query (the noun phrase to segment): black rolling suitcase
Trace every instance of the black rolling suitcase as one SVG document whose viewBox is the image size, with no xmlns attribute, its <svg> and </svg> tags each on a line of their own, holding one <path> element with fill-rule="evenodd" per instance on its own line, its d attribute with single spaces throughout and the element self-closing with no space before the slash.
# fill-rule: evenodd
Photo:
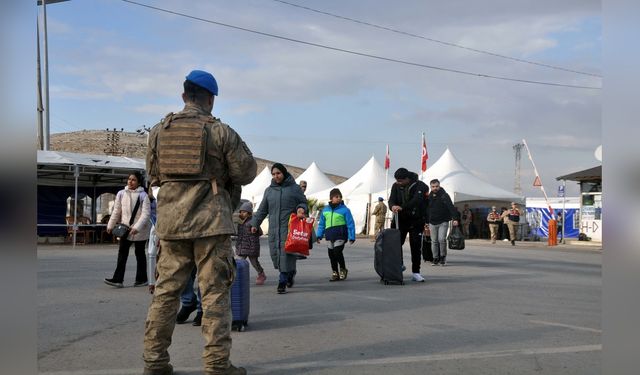
<svg viewBox="0 0 640 375">
<path fill-rule="evenodd" d="M 386 285 L 391 284 L 395 284 L 404 285 L 402 270 L 402 247 L 400 234 L 400 230 L 396 228 L 389 228 L 381 231 L 376 239 L 374 251 L 374 267 L 381 279 L 380 281 Z M 395 218 L 396 226 L 399 227 L 397 214 Z"/>
</svg>

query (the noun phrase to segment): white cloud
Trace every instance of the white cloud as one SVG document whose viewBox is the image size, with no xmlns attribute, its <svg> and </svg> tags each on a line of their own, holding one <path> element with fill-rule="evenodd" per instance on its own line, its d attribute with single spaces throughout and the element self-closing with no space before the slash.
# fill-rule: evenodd
<svg viewBox="0 0 640 375">
<path fill-rule="evenodd" d="M 274 112 L 271 108 L 326 103 L 328 98 L 361 98 L 366 101 L 372 93 L 384 95 L 391 110 L 380 113 L 379 120 L 367 126 L 392 133 L 377 135 L 381 139 L 392 137 L 396 139 L 427 129 L 429 138 L 436 144 L 456 144 L 456 154 L 478 173 L 500 176 L 508 186 L 513 176 L 502 172 L 513 165 L 511 146 L 523 138 L 544 151 L 539 163 L 564 171 L 572 169 L 561 165 L 558 154 L 564 146 L 572 150 L 565 162 L 581 167 L 592 153 L 591 146 L 600 144 L 600 92 L 524 84 L 473 77 L 370 59 L 266 37 L 142 9 L 125 4 L 126 10 L 143 14 L 140 26 L 119 28 L 97 17 L 92 31 L 74 30 L 75 41 L 65 34 L 64 54 L 57 66 L 58 78 L 54 78 L 58 94 L 68 98 L 97 98 L 116 102 L 137 113 L 156 116 L 177 108 L 159 104 L 172 97 L 178 100 L 184 75 L 194 67 L 212 71 L 218 80 L 221 99 L 225 100 L 225 117 L 260 113 L 263 126 L 254 128 L 256 137 L 284 133 L 278 120 L 285 118 L 293 124 L 305 121 L 304 115 L 296 117 Z M 516 2 L 494 1 L 474 2 L 453 0 L 445 2 L 407 1 L 398 6 L 382 1 L 324 2 L 312 5 L 324 10 L 422 35 L 521 58 L 541 59 L 543 63 L 572 65 L 571 60 L 555 61 L 549 52 L 562 46 L 562 33 L 580 33 L 581 22 L 587 18 L 599 17 L 599 1 L 581 0 Z M 515 62 L 370 28 L 279 4 L 265 1 L 233 2 L 214 1 L 202 2 L 164 0 L 155 5 L 248 28 L 351 50 L 442 67 L 523 79 L 599 86 L 602 80 Z M 494 168 L 473 150 L 476 144 L 490 145 L 501 152 Z M 579 67 L 598 67 L 599 57 L 588 55 L 587 47 L 576 59 Z M 356 108 L 340 109 L 351 112 L 350 121 L 378 109 L 363 104 Z M 352 160 L 370 156 L 371 145 L 361 146 L 355 143 Z M 322 131 L 340 133 L 350 130 L 345 123 L 335 122 Z M 268 151 L 279 146 L 275 138 L 263 148 Z M 348 163 L 338 160 L 320 162 L 347 167 Z M 336 108 L 325 108 L 329 115 L 335 115 Z"/>
<path fill-rule="evenodd" d="M 166 114 L 170 112 L 174 112 L 179 108 L 174 105 L 149 104 L 148 104 L 132 107 L 129 109 L 138 113 L 145 113 L 149 114 L 156 115 Z"/>
</svg>

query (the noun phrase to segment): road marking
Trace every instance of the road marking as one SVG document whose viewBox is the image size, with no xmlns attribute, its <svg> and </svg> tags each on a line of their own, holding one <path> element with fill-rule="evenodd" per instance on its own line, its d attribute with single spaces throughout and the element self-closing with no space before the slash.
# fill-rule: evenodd
<svg viewBox="0 0 640 375">
<path fill-rule="evenodd" d="M 378 301 L 389 301 L 391 300 L 387 298 L 370 296 L 358 294 L 350 293 L 335 291 L 331 292 L 334 294 L 339 294 L 344 295 L 350 297 L 356 297 L 361 298 Z"/>
<path fill-rule="evenodd" d="M 556 347 L 479 352 L 425 355 L 419 356 L 408 356 L 366 359 L 366 360 L 320 361 L 299 362 L 287 364 L 257 364 L 249 366 L 252 374 L 268 373 L 278 370 L 287 370 L 319 368 L 348 367 L 426 362 L 456 360 L 480 359 L 515 356 L 524 356 L 550 354 L 575 353 L 601 351 L 603 345 L 584 345 L 580 346 Z M 40 372 L 41 375 L 135 375 L 140 373 L 140 368 L 134 369 L 86 370 L 78 371 Z M 200 367 L 175 369 L 184 372 L 195 372 L 202 371 Z M 287 359 L 278 359 L 279 363 Z"/>
<path fill-rule="evenodd" d="M 580 330 L 585 331 L 597 333 L 602 333 L 602 330 L 586 327 L 557 323 L 544 321 L 534 320 L 530 320 L 529 322 L 537 324 L 552 326 L 562 327 L 576 330 Z"/>
</svg>

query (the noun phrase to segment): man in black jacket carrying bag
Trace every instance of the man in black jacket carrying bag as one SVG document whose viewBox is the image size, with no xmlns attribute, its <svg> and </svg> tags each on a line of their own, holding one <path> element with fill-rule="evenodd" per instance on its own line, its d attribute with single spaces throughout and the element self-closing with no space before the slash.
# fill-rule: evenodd
<svg viewBox="0 0 640 375">
<path fill-rule="evenodd" d="M 421 234 L 424 229 L 426 217 L 426 195 L 428 191 L 427 185 L 420 181 L 417 174 L 409 171 L 405 168 L 400 168 L 393 174 L 396 181 L 392 186 L 390 196 L 388 202 L 389 206 L 393 212 L 398 214 L 399 227 L 402 243 L 404 244 L 407 233 L 409 234 L 412 264 L 412 280 L 418 282 L 426 281 L 420 273 L 421 259 L 421 245 L 422 239 Z M 392 223 L 393 228 L 396 223 Z"/>
<path fill-rule="evenodd" d="M 427 223 L 428 221 L 432 241 L 433 265 L 441 264 L 443 267 L 446 263 L 447 248 L 446 239 L 449 226 L 449 221 L 453 219 L 452 226 L 458 226 L 461 214 L 455 208 L 449 195 L 444 189 L 440 187 L 440 183 L 438 179 L 434 179 L 429 182 L 431 190 L 428 196 L 427 205 Z"/>
</svg>

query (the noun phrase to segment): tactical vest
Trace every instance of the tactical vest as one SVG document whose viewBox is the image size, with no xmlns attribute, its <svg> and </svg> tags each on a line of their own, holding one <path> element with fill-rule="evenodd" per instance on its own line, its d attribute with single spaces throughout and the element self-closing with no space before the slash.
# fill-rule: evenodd
<svg viewBox="0 0 640 375">
<path fill-rule="evenodd" d="M 510 221 L 515 222 L 519 222 L 520 220 L 520 214 L 518 210 L 513 210 L 512 208 L 509 212 L 508 217 Z"/>
<path fill-rule="evenodd" d="M 490 220 L 499 220 L 501 215 L 496 212 L 492 211 L 493 212 L 490 212 L 489 216 Z"/>
<path fill-rule="evenodd" d="M 212 180 L 213 176 L 204 167 L 206 155 L 207 133 L 205 126 L 209 123 L 215 123 L 215 119 L 209 116 L 188 114 L 177 114 L 169 113 L 162 122 L 159 130 L 157 147 L 159 172 L 163 182 L 170 181 L 185 181 Z"/>
</svg>

